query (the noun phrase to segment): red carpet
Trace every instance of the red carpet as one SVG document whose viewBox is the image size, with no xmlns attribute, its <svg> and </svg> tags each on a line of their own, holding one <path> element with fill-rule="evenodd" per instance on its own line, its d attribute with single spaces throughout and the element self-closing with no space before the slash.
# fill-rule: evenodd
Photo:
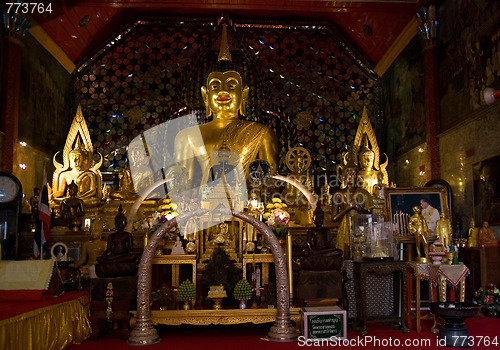
<svg viewBox="0 0 500 350">
<path fill-rule="evenodd" d="M 194 350 L 211 349 L 224 350 L 228 349 L 235 350 L 269 350 L 314 348 L 371 349 L 379 349 L 384 348 L 393 349 L 397 348 L 412 349 L 447 349 L 437 344 L 438 336 L 430 332 L 431 321 L 423 320 L 421 333 L 411 330 L 409 334 L 402 334 L 400 331 L 381 324 L 373 323 L 368 324 L 368 337 L 360 337 L 359 332 L 349 331 L 348 334 L 351 345 L 344 345 L 326 344 L 315 346 L 312 342 L 306 345 L 304 340 L 290 343 L 279 343 L 262 340 L 266 335 L 272 324 L 258 325 L 249 324 L 229 326 L 165 326 L 159 327 L 159 333 L 162 339 L 160 343 L 142 347 L 149 350 L 171 349 Z M 481 345 L 475 345 L 470 349 L 491 349 L 500 348 L 500 319 L 481 317 L 466 319 L 466 326 L 472 341 Z M 111 335 L 106 335 L 95 341 L 89 339 L 80 345 L 74 345 L 69 348 L 72 350 L 87 350 L 138 349 L 138 347 L 127 345 L 125 341 Z"/>
</svg>

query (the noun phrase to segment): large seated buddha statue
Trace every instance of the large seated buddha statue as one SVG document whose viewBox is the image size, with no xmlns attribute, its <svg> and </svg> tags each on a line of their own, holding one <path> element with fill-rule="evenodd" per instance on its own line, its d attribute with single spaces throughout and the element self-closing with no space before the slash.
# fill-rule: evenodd
<svg viewBox="0 0 500 350">
<path fill-rule="evenodd" d="M 57 205 L 61 203 L 64 198 L 69 197 L 68 188 L 73 181 L 78 187 L 76 198 L 81 199 L 86 207 L 96 206 L 100 204 L 102 197 L 102 176 L 99 170 L 102 160 L 96 163 L 93 161 L 93 148 L 90 140 L 90 136 L 84 119 L 80 107 L 79 107 L 70 129 L 63 152 L 63 165 L 56 160 L 57 152 L 54 157 L 53 162 L 56 169 L 53 176 L 51 201 Z"/>
<path fill-rule="evenodd" d="M 388 163 L 388 159 L 382 164 L 380 164 L 380 152 L 374 131 L 365 108 L 357 130 L 352 150 L 353 161 L 358 167 L 358 183 L 361 184 L 361 187 L 372 195 L 383 186 L 388 186 L 388 176 L 386 168 Z M 344 159 L 344 164 L 340 167 L 347 165 Z"/>
<path fill-rule="evenodd" d="M 249 89 L 245 84 L 241 69 L 232 62 L 228 46 L 226 28 L 224 24 L 218 61 L 207 73 L 206 86 L 201 87 L 201 91 L 206 110 L 207 117 L 212 116 L 212 120 L 204 124 L 182 130 L 175 138 L 175 161 L 187 170 L 188 177 L 192 182 L 192 187 L 196 188 L 198 184 L 202 186 L 206 185 L 216 164 L 217 151 L 231 151 L 239 156 L 247 181 L 249 177 L 249 164 L 257 158 L 266 161 L 270 164 L 272 174 L 277 172 L 279 149 L 278 139 L 272 129 L 265 125 L 250 121 L 240 119 L 239 115 L 246 116 L 246 102 L 248 97 Z M 197 174 L 201 176 L 201 181 L 196 178 Z"/>
</svg>

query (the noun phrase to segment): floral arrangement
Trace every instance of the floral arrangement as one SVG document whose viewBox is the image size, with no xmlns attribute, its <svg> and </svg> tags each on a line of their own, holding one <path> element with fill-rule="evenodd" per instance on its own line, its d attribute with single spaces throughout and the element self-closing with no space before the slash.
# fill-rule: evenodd
<svg viewBox="0 0 500 350">
<path fill-rule="evenodd" d="M 492 283 L 488 284 L 486 289 L 480 288 L 475 293 L 473 303 L 481 306 L 488 309 L 495 309 L 500 312 L 500 290 Z"/>
<path fill-rule="evenodd" d="M 267 204 L 266 208 L 267 212 L 263 214 L 263 218 L 276 236 L 278 238 L 283 238 L 287 236 L 290 214 L 285 210 L 283 209 L 287 207 L 286 203 L 282 203 L 281 199 L 277 198 L 273 198 L 271 203 Z"/>
<path fill-rule="evenodd" d="M 242 280 L 238 281 L 235 287 L 233 292 L 235 299 L 250 299 L 252 296 L 252 289 L 249 283 L 246 279 L 240 279 Z"/>
<path fill-rule="evenodd" d="M 181 284 L 178 289 L 178 299 L 182 301 L 190 300 L 194 300 L 196 297 L 196 290 L 193 284 L 190 280 L 184 280 Z"/>
</svg>

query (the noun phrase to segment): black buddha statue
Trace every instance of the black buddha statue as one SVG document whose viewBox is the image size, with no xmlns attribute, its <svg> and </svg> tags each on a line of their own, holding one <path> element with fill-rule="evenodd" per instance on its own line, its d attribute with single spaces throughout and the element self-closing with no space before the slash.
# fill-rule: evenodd
<svg viewBox="0 0 500 350">
<path fill-rule="evenodd" d="M 315 227 L 308 229 L 307 240 L 308 248 L 303 250 L 301 260 L 301 269 L 309 271 L 319 271 L 340 270 L 343 262 L 343 252 L 341 249 L 335 248 L 331 241 L 331 234 L 328 228 L 323 227 L 324 216 L 324 212 L 318 204 L 314 212 L 314 217 Z"/>
<path fill-rule="evenodd" d="M 136 255 L 132 253 L 133 247 L 133 237 L 131 233 L 124 231 L 127 223 L 127 219 L 120 204 L 119 211 L 115 218 L 115 222 L 116 232 L 109 235 L 107 242 L 107 248 L 103 255 L 97 258 L 96 273 L 97 277 L 111 277 L 132 276 L 136 274 L 138 269 L 138 260 Z"/>
<path fill-rule="evenodd" d="M 310 300 L 319 299 L 326 300 L 331 299 L 332 301 L 343 298 L 343 278 L 341 270 L 343 262 L 343 251 L 335 247 L 331 241 L 330 229 L 323 227 L 324 213 L 319 204 L 314 211 L 314 221 L 316 226 L 308 230 L 307 241 L 308 247 L 302 252 L 301 259 L 301 268 L 299 275 L 297 293 L 297 298 L 307 305 Z"/>
</svg>

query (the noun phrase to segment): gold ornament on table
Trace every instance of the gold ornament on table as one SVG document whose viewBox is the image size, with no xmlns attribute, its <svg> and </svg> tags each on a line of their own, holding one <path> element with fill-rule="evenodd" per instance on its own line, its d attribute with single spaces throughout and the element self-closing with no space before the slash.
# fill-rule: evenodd
<svg viewBox="0 0 500 350">
<path fill-rule="evenodd" d="M 270 165 L 272 174 L 276 172 L 279 161 L 279 145 L 277 137 L 270 127 L 250 121 L 239 119 L 239 115 L 245 116 L 249 87 L 245 83 L 240 73 L 241 69 L 232 62 L 227 41 L 227 29 L 224 23 L 222 33 L 220 53 L 217 64 L 209 72 L 206 83 L 201 89 L 208 117 L 212 116 L 212 120 L 208 123 L 182 130 L 175 138 L 175 161 L 187 170 L 189 179 L 195 179 L 195 161 L 201 166 L 201 186 L 206 185 L 209 180 L 210 170 L 215 164 L 211 157 L 223 148 L 238 155 L 247 180 L 249 173 L 248 168 L 250 163 L 258 158 L 267 161 Z"/>
<path fill-rule="evenodd" d="M 100 204 L 103 195 L 102 184 L 102 175 L 99 169 L 103 160 L 102 155 L 99 154 L 100 160 L 96 163 L 93 158 L 93 148 L 90 137 L 89 131 L 81 110 L 81 106 L 79 106 L 76 114 L 69 131 L 63 151 L 63 165 L 56 160 L 57 152 L 53 158 L 53 163 L 56 168 L 53 175 L 51 201 L 57 205 L 66 197 L 69 184 L 73 181 L 78 187 L 78 191 L 76 197 L 84 201 L 85 206 L 96 206 Z"/>
<path fill-rule="evenodd" d="M 210 286 L 210 290 L 208 292 L 208 298 L 212 299 L 213 303 L 213 309 L 220 310 L 222 307 L 222 299 L 228 296 L 224 288 L 225 287 L 221 285 L 217 285 L 215 286 Z"/>
</svg>

